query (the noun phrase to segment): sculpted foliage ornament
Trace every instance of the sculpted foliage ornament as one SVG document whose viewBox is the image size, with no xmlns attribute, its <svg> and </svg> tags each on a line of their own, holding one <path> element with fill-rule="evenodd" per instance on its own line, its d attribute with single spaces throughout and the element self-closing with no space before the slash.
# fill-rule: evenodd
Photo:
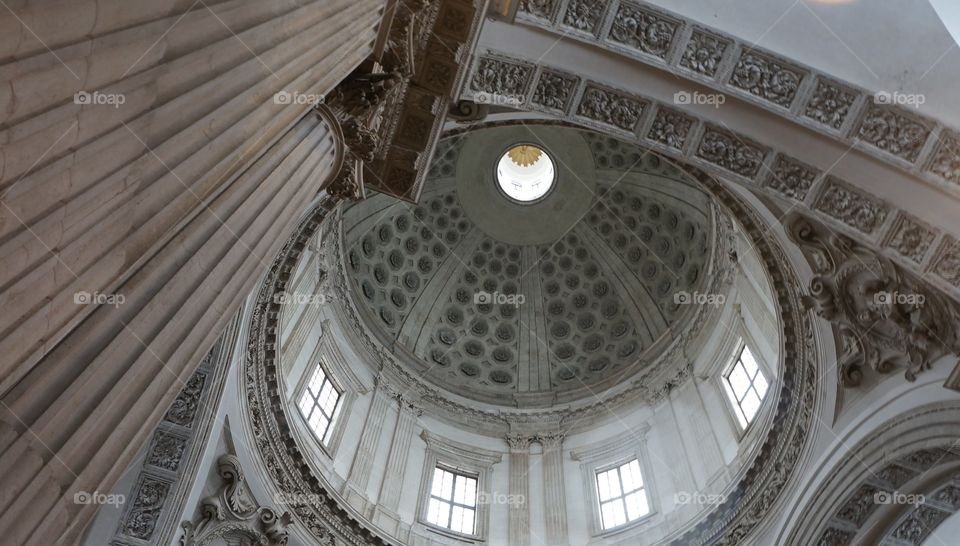
<svg viewBox="0 0 960 546">
<path fill-rule="evenodd" d="M 648 138 L 666 145 L 671 148 L 682 150 L 687 138 L 694 123 L 693 119 L 679 112 L 663 108 L 659 108 L 657 112 L 652 126 L 648 134 Z"/>
<path fill-rule="evenodd" d="M 815 170 L 785 156 L 779 154 L 766 185 L 785 196 L 802 201 L 804 200 L 818 174 Z"/>
<path fill-rule="evenodd" d="M 834 129 L 840 129 L 856 98 L 856 94 L 826 81 L 819 80 L 813 95 L 807 104 L 804 115 L 809 118 Z"/>
<path fill-rule="evenodd" d="M 557 0 L 521 0 L 519 7 L 519 11 L 541 19 L 550 19 L 557 3 Z"/>
<path fill-rule="evenodd" d="M 643 112 L 645 103 L 621 93 L 592 85 L 587 87 L 582 98 L 577 112 L 580 116 L 628 131 L 632 131 L 638 122 Z"/>
<path fill-rule="evenodd" d="M 940 145 L 930 164 L 929 171 L 954 184 L 960 184 L 960 136 L 951 131 L 944 131 L 939 135 Z"/>
<path fill-rule="evenodd" d="M 523 96 L 533 71 L 531 66 L 505 60 L 493 58 L 483 58 L 479 63 L 471 80 L 471 85 L 474 90 L 491 94 L 501 100 L 515 98 Z"/>
<path fill-rule="evenodd" d="M 657 14 L 626 3 L 623 3 L 615 15 L 609 35 L 610 40 L 642 51 L 661 58 L 666 57 L 678 26 L 678 22 L 665 19 Z"/>
<path fill-rule="evenodd" d="M 885 204 L 858 191 L 844 183 L 838 181 L 832 177 L 828 177 L 828 183 L 816 203 L 815 208 L 866 234 L 870 234 L 876 231 L 884 222 L 888 214 L 888 208 Z"/>
<path fill-rule="evenodd" d="M 798 71 L 784 65 L 774 58 L 748 51 L 742 55 L 735 68 L 730 80 L 730 84 L 759 97 L 784 107 L 789 107 L 798 89 L 803 75 Z"/>
<path fill-rule="evenodd" d="M 864 141 L 882 150 L 911 162 L 917 159 L 929 135 L 930 131 L 924 124 L 892 109 L 874 105 L 868 111 L 860 126 L 858 137 Z"/>
<path fill-rule="evenodd" d="M 844 386 L 855 387 L 861 383 L 866 368 L 883 374 L 905 367 L 905 377 L 910 381 L 944 355 L 960 353 L 960 339 L 957 326 L 960 322 L 960 306 L 884 257 L 797 214 L 787 222 L 789 235 L 811 261 L 817 276 L 811 281 L 810 294 L 804 298 L 805 304 L 834 325 L 841 342 L 842 352 L 838 361 L 840 377 Z"/>
<path fill-rule="evenodd" d="M 579 79 L 555 72 L 543 71 L 540 76 L 531 99 L 531 103 L 544 108 L 553 110 L 566 111 L 569 103 Z"/>
<path fill-rule="evenodd" d="M 327 189 L 330 194 L 343 199 L 357 199 L 363 197 L 363 163 L 372 161 L 381 143 L 377 130 L 380 124 L 382 111 L 388 102 L 388 98 L 400 81 L 401 77 L 399 73 L 391 73 L 353 74 L 331 92 L 325 105 L 318 106 L 319 112 L 335 119 L 339 126 L 345 147 L 345 156 L 340 171 Z"/>
<path fill-rule="evenodd" d="M 233 455 L 225 454 L 218 459 L 218 474 L 225 481 L 216 495 L 205 498 L 201 504 L 202 518 L 197 522 L 183 522 L 185 532 L 181 540 L 181 546 L 201 546 L 227 544 L 242 546 L 278 546 L 286 544 L 288 534 L 287 527 L 292 523 L 292 516 L 288 511 L 278 515 L 273 509 L 258 506 L 247 486 L 237 458 Z"/>
<path fill-rule="evenodd" d="M 695 29 L 686 46 L 680 65 L 694 71 L 711 77 L 715 75 L 723 55 L 730 43 L 729 41 Z"/>
<path fill-rule="evenodd" d="M 563 17 L 563 24 L 578 30 L 592 33 L 596 31 L 596 28 L 604 11 L 604 3 L 600 0 L 571 0 Z"/>
<path fill-rule="evenodd" d="M 697 156 L 729 171 L 748 178 L 753 178 L 758 174 L 765 155 L 765 151 L 746 142 L 734 134 L 718 129 L 708 128 L 705 132 L 697 151 Z"/>
</svg>

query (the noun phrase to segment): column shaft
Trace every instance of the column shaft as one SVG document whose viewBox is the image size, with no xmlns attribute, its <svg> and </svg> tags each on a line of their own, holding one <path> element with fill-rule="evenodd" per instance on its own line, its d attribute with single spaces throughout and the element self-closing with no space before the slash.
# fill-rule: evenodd
<svg viewBox="0 0 960 546">
<path fill-rule="evenodd" d="M 542 439 L 543 449 L 544 504 L 547 541 L 550 546 L 567 544 L 567 530 L 566 496 L 563 467 L 562 450 L 562 436 Z"/>
<path fill-rule="evenodd" d="M 401 402 L 397 425 L 394 432 L 378 500 L 380 506 L 394 513 L 398 510 L 411 442 L 418 416 L 418 409 Z"/>
<path fill-rule="evenodd" d="M 529 546 L 530 542 L 529 487 L 529 454 L 530 438 L 516 437 L 507 439 L 510 445 L 509 462 L 509 484 L 508 497 L 510 501 L 508 508 L 508 534 L 510 544 L 514 546 Z"/>
</svg>

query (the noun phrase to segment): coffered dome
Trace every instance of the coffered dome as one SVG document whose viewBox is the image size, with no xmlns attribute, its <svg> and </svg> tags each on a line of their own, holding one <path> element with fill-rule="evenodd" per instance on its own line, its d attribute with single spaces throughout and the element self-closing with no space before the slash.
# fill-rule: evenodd
<svg viewBox="0 0 960 546">
<path fill-rule="evenodd" d="M 448 137 L 440 143 L 420 205 L 413 206 L 377 194 L 347 209 L 343 218 L 345 261 L 354 298 L 375 335 L 425 379 L 461 395 L 488 402 L 523 406 L 575 400 L 648 368 L 675 341 L 697 306 L 685 306 L 689 295 L 700 290 L 711 266 L 715 219 L 708 194 L 658 157 L 593 133 L 562 127 L 511 126 L 482 129 Z M 494 169 L 506 150 L 533 143 L 556 163 L 556 186 L 533 203 L 524 203 L 503 194 L 497 186 Z"/>
</svg>

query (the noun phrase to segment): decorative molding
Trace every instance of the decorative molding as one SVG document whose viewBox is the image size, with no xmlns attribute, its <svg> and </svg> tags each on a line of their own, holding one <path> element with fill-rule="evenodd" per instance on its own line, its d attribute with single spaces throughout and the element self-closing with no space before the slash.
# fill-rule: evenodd
<svg viewBox="0 0 960 546">
<path fill-rule="evenodd" d="M 222 544 L 255 544 L 263 546 L 281 546 L 287 544 L 288 526 L 293 522 L 290 512 L 279 514 L 272 509 L 258 505 L 247 485 L 239 461 L 235 456 L 227 454 L 218 458 L 218 473 L 224 482 L 216 495 L 205 498 L 201 503 L 201 519 L 194 522 L 185 521 L 182 525 L 184 529 L 184 535 L 181 541 L 181 546 L 212 546 Z"/>
<path fill-rule="evenodd" d="M 454 441 L 424 429 L 420 435 L 429 450 L 441 456 L 449 462 L 489 470 L 496 464 L 502 461 L 503 452 L 483 449 L 476 446 Z"/>
<path fill-rule="evenodd" d="M 703 29 L 694 28 L 685 46 L 683 54 L 679 62 L 679 66 L 711 78 L 716 76 L 726 53 L 731 47 L 732 41 L 721 36 L 713 34 Z"/>
<path fill-rule="evenodd" d="M 650 98 L 629 94 L 630 100 L 644 104 L 644 113 L 636 132 L 630 132 L 577 114 L 579 101 L 576 96 L 567 111 L 549 110 L 535 107 L 529 94 L 514 99 L 519 101 L 517 108 L 539 111 L 572 125 L 585 127 L 627 141 L 643 150 L 649 149 L 721 176 L 730 177 L 758 192 L 789 201 L 788 207 L 802 210 L 811 206 L 813 212 L 837 231 L 869 245 L 890 240 L 894 226 L 890 219 L 902 214 L 897 208 L 834 176 L 825 179 L 822 173 L 780 150 L 770 150 L 746 136 L 712 124 L 672 105 L 660 104 Z M 950 286 L 955 297 L 960 298 L 960 267 L 960 250 L 939 250 L 934 243 L 920 262 L 889 248 L 887 255 L 908 269 L 920 274 L 932 272 Z M 548 72 L 569 78 L 581 77 L 552 66 L 521 59 L 513 59 L 502 53 L 488 51 L 480 54 L 478 58 L 491 55 L 503 61 L 529 65 L 534 72 Z M 580 82 L 577 96 L 583 96 L 582 89 L 588 86 L 606 87 L 601 82 Z M 935 244 L 943 232 L 934 228 Z M 597 164 L 598 168 L 616 168 L 611 164 Z M 942 254 L 945 261 L 943 266 L 935 265 Z M 500 124 L 517 123 L 506 120 Z M 960 197 L 960 183 L 956 193 Z"/>
<path fill-rule="evenodd" d="M 938 493 L 956 484 L 957 472 L 960 467 L 960 454 L 954 441 L 960 434 L 960 406 L 955 402 L 943 402 L 923 406 L 885 422 L 867 437 L 844 450 L 842 459 L 824 472 L 824 479 L 816 488 L 804 506 L 798 506 L 797 522 L 783 541 L 784 546 L 806 546 L 810 544 L 845 546 L 852 545 L 860 530 L 870 530 L 872 537 L 871 544 L 890 544 L 882 539 L 884 531 L 889 535 L 898 525 L 897 511 L 906 516 L 910 509 L 910 504 L 886 505 L 877 502 L 873 492 L 884 493 L 921 494 L 926 503 L 947 510 L 952 510 L 948 503 L 937 501 Z M 946 480 L 930 480 L 939 475 Z"/>
<path fill-rule="evenodd" d="M 477 8 L 472 0 L 398 0 L 399 6 L 392 10 L 393 19 L 382 56 L 375 62 L 369 62 L 352 74 L 328 95 L 326 103 L 318 107 L 321 112 L 329 110 L 338 121 L 347 145 L 347 157 L 340 172 L 328 188 L 329 194 L 346 199 L 362 198 L 365 184 L 377 191 L 411 202 L 418 201 L 431 155 L 450 108 L 452 90 L 460 84 L 466 70 L 465 58 L 478 33 L 483 10 Z"/>
<path fill-rule="evenodd" d="M 610 127 L 631 133 L 635 130 L 648 103 L 638 99 L 625 92 L 618 91 L 592 82 L 588 82 L 576 109 L 576 116 Z"/>
<path fill-rule="evenodd" d="M 608 40 L 615 43 L 661 59 L 666 58 L 680 26 L 679 21 L 674 18 L 665 16 L 661 13 L 624 1 L 617 6 L 608 34 Z"/>
<path fill-rule="evenodd" d="M 815 88 L 804 110 L 804 116 L 822 125 L 840 131 L 857 100 L 857 92 L 852 90 L 845 86 L 818 76 Z"/>
<path fill-rule="evenodd" d="M 960 197 L 960 139 L 957 130 L 918 115 L 909 108 L 884 104 L 874 93 L 838 79 L 745 41 L 653 4 L 637 0 L 529 0 L 520 7 L 517 23 L 538 27 L 560 35 L 564 39 L 581 41 L 695 81 L 719 92 L 740 97 L 762 108 L 847 145 L 856 145 L 873 156 Z"/>
<path fill-rule="evenodd" d="M 728 84 L 784 108 L 789 108 L 797 94 L 802 80 L 810 76 L 799 69 L 771 55 L 767 55 L 751 49 L 744 49 L 734 68 Z"/>
<path fill-rule="evenodd" d="M 235 317 L 202 360 L 166 413 L 149 442 L 136 484 L 127 497 L 133 500 L 132 505 L 121 517 L 111 541 L 113 545 L 136 546 L 169 544 L 179 530 L 179 516 L 198 470 L 203 448 L 213 426 L 214 409 L 220 399 L 239 329 L 241 311 Z"/>
<path fill-rule="evenodd" d="M 810 262 L 816 275 L 810 285 L 810 295 L 804 298 L 805 304 L 834 326 L 840 338 L 838 345 L 843 351 L 838 360 L 838 372 L 844 387 L 859 386 L 867 369 L 886 374 L 896 369 L 904 369 L 905 377 L 910 381 L 944 355 L 953 354 L 960 355 L 960 305 L 921 279 L 905 271 L 881 255 L 805 217 L 795 215 L 785 222 L 789 236 L 801 249 Z"/>
<path fill-rule="evenodd" d="M 861 232 L 869 235 L 875 233 L 883 224 L 890 212 L 889 206 L 855 189 L 851 186 L 829 175 L 816 202 L 814 208 L 836 219 Z"/>
<path fill-rule="evenodd" d="M 715 126 L 707 125 L 696 151 L 696 156 L 725 170 L 749 179 L 754 179 L 760 172 L 767 150 L 738 135 Z"/>
<path fill-rule="evenodd" d="M 923 222 L 905 213 L 900 213 L 895 221 L 890 233 L 886 246 L 903 256 L 918 264 L 922 263 L 936 238 L 936 232 Z"/>
<path fill-rule="evenodd" d="M 764 185 L 786 197 L 799 201 L 804 201 L 820 174 L 816 169 L 778 153 Z"/>
</svg>

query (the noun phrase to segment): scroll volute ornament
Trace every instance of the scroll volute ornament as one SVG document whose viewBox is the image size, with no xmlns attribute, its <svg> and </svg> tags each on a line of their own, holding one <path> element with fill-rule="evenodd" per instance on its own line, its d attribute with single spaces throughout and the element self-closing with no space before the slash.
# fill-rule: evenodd
<svg viewBox="0 0 960 546">
<path fill-rule="evenodd" d="M 884 375 L 902 367 L 907 381 L 914 381 L 917 374 L 929 368 L 934 361 L 948 354 L 960 355 L 960 306 L 941 292 L 881 255 L 801 215 L 792 215 L 786 223 L 789 236 L 801 249 L 810 262 L 816 275 L 811 282 L 808 295 L 804 297 L 804 304 L 833 325 L 838 341 L 838 370 L 844 387 L 859 386 L 866 367 Z"/>
<path fill-rule="evenodd" d="M 288 512 L 279 515 L 274 509 L 259 506 L 253 498 L 246 483 L 238 460 L 235 456 L 227 454 L 218 458 L 218 472 L 224 483 L 216 495 L 205 498 L 201 503 L 202 518 L 197 522 L 183 522 L 184 534 L 181 540 L 181 546 L 211 546 L 225 544 L 248 546 L 281 546 L 287 543 L 288 534 L 287 527 L 292 523 L 292 515 Z"/>
<path fill-rule="evenodd" d="M 363 163 L 372 161 L 381 141 L 377 131 L 381 123 L 383 110 L 389 98 L 400 82 L 400 75 L 396 72 L 374 72 L 370 73 L 354 72 L 328 95 L 326 102 L 317 107 L 318 114 L 329 123 L 335 123 L 338 127 L 344 148 L 339 172 L 326 189 L 329 194 L 342 199 L 360 199 L 364 197 L 363 172 Z"/>
</svg>

